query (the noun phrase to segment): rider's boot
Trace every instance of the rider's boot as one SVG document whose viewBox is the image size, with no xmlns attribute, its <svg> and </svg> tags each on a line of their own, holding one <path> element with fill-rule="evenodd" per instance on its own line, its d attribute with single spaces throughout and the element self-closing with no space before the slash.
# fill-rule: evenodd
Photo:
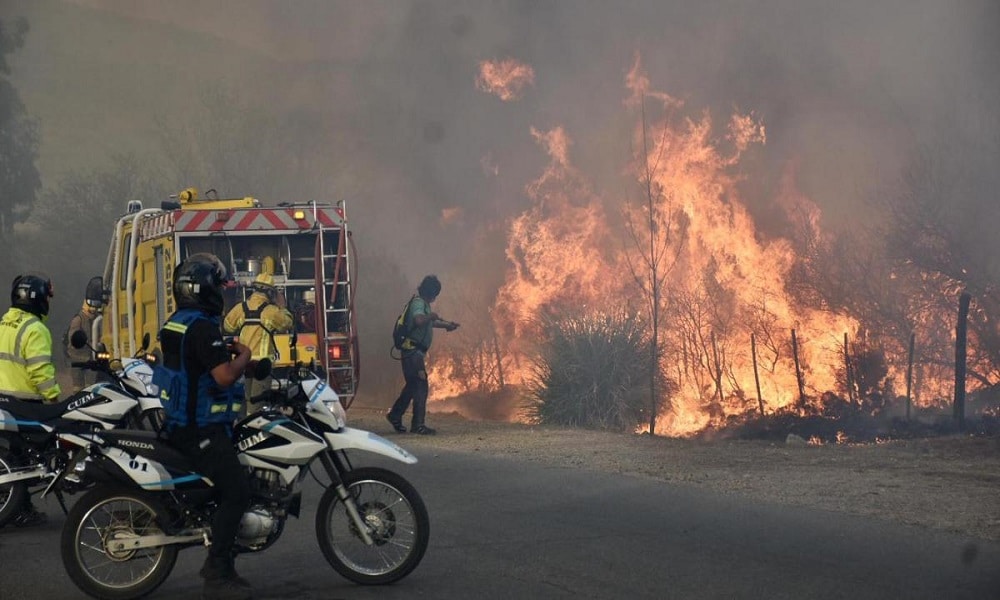
<svg viewBox="0 0 1000 600">
<path fill-rule="evenodd" d="M 47 520 L 47 516 L 36 508 L 29 500 L 20 513 L 13 518 L 12 525 L 15 527 L 30 527 L 44 524 Z"/>
<path fill-rule="evenodd" d="M 253 600 L 253 593 L 250 583 L 235 572 L 233 557 L 227 556 L 220 557 L 209 555 L 199 573 L 205 580 L 202 595 L 202 600 Z"/>
</svg>

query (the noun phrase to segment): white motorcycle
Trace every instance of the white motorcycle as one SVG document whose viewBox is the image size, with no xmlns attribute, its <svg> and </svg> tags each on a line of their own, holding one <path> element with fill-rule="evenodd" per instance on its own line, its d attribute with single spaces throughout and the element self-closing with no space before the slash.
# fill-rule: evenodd
<svg viewBox="0 0 1000 600">
<path fill-rule="evenodd" d="M 61 491 L 75 492 L 80 486 L 79 480 L 60 476 L 66 469 L 70 455 L 57 442 L 57 431 L 99 431 L 123 427 L 153 427 L 159 420 L 162 406 L 158 398 L 148 392 L 147 385 L 152 377 L 151 356 L 113 360 L 106 353 L 96 352 L 93 360 L 73 363 L 73 367 L 89 369 L 100 373 L 106 381 L 93 384 L 57 403 L 26 401 L 0 396 L 0 527 L 8 523 L 21 512 L 32 493 L 55 491 L 62 507 L 66 510 Z M 86 335 L 78 331 L 73 338 L 74 347 L 86 345 Z"/>
<path fill-rule="evenodd" d="M 232 438 L 251 484 L 252 501 L 241 522 L 235 546 L 238 552 L 258 552 L 269 548 L 280 536 L 289 515 L 298 517 L 301 493 L 294 488 L 317 463 L 329 479 L 318 505 L 315 531 L 324 557 L 337 572 L 353 582 L 372 586 L 398 581 L 418 567 L 429 542 L 429 517 L 423 501 L 413 485 L 394 472 L 379 467 L 352 467 L 347 450 L 369 451 L 411 465 L 418 460 L 403 448 L 371 432 L 346 427 L 346 415 L 336 393 L 307 369 L 298 368 L 290 377 L 287 390 L 279 391 L 269 405 L 237 422 Z M 120 600 L 140 597 L 154 591 L 170 574 L 180 549 L 211 544 L 211 516 L 217 508 L 211 481 L 193 471 L 187 459 L 153 432 L 111 430 L 100 432 L 59 434 L 61 442 L 78 447 L 72 472 L 84 480 L 99 482 L 69 512 L 62 532 L 61 555 L 68 575 L 81 590 L 95 598 Z"/>
</svg>

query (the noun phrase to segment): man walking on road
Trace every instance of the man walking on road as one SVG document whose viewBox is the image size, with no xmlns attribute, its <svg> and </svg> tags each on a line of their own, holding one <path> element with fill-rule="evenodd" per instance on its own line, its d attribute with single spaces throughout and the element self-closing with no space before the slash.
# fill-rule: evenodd
<svg viewBox="0 0 1000 600">
<path fill-rule="evenodd" d="M 402 433 L 407 431 L 401 420 L 412 400 L 413 406 L 411 429 L 413 433 L 424 435 L 432 435 L 437 432 L 426 425 L 425 421 L 427 400 L 429 388 L 425 363 L 425 356 L 432 342 L 434 328 L 441 328 L 453 332 L 460 324 L 440 319 L 439 315 L 431 309 L 431 303 L 435 301 L 441 290 L 441 283 L 435 275 L 427 275 L 418 288 L 418 294 L 412 297 L 405 310 L 403 324 L 406 334 L 401 350 L 402 371 L 405 379 L 405 384 L 400 395 L 387 415 L 387 419 L 397 432 Z"/>
</svg>

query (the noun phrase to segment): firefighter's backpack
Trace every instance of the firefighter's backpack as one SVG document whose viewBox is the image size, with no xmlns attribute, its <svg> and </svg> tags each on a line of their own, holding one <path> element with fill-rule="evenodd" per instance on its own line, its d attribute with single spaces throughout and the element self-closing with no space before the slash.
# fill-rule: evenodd
<svg viewBox="0 0 1000 600">
<path fill-rule="evenodd" d="M 396 350 L 404 350 L 404 345 L 408 340 L 412 345 L 407 349 L 417 348 L 426 352 L 426 348 L 410 339 L 409 336 L 413 329 L 413 325 L 407 326 L 407 319 L 410 308 L 413 301 L 418 296 L 414 295 L 406 304 L 401 313 L 396 320 L 393 329 L 393 348 Z"/>
<path fill-rule="evenodd" d="M 411 330 L 406 324 L 407 316 L 412 302 L 415 296 L 408 300 L 401 313 L 397 318 L 394 325 L 392 334 L 393 340 L 393 347 L 397 350 L 402 350 L 405 342 Z"/>
</svg>

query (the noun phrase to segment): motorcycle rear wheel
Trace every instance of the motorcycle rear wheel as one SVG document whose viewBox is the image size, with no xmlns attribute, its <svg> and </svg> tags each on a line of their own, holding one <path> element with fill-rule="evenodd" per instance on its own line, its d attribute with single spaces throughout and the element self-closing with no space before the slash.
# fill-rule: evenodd
<svg viewBox="0 0 1000 600">
<path fill-rule="evenodd" d="M 413 571 L 422 559 L 429 543 L 429 518 L 425 505 L 415 488 L 401 476 L 382 468 L 366 467 L 344 474 L 343 480 L 374 542 L 371 546 L 366 545 L 333 486 L 329 487 L 321 498 L 316 517 L 316 534 L 321 549 L 328 562 L 339 574 L 356 583 L 366 585 L 383 585 L 398 581 Z"/>
<path fill-rule="evenodd" d="M 28 486 L 24 481 L 0 485 L 0 527 L 7 525 L 23 510 L 29 499 Z M 0 447 L 0 476 L 12 473 L 18 462 L 7 448 Z"/>
<path fill-rule="evenodd" d="M 178 551 L 176 544 L 149 548 L 120 550 L 109 547 L 108 542 L 117 539 L 127 539 L 137 536 L 162 534 L 168 517 L 166 511 L 154 497 L 141 491 L 101 486 L 86 493 L 73 507 L 67 516 L 61 535 L 61 553 L 65 569 L 74 583 L 86 594 L 102 600 L 130 600 L 149 594 L 163 583 L 174 567 Z"/>
</svg>

